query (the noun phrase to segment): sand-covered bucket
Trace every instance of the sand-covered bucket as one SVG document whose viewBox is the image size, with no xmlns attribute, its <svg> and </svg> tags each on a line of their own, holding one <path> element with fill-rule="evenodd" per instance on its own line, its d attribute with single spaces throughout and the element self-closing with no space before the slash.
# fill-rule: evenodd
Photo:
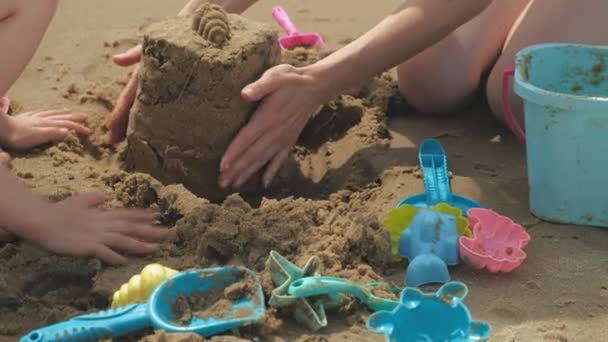
<svg viewBox="0 0 608 342">
<path fill-rule="evenodd" d="M 531 212 L 542 219 L 563 223 L 608 227 L 608 197 L 605 186 L 608 182 L 608 160 L 604 155 L 608 148 L 608 71 L 605 64 L 608 59 L 608 47 L 565 44 L 542 44 L 528 47 L 517 54 L 515 69 L 505 71 L 503 83 L 503 105 L 509 124 L 520 140 L 524 141 L 524 132 L 517 124 L 508 105 L 508 79 L 514 72 L 514 92 L 523 99 L 525 118 L 525 135 L 528 169 L 530 206 Z"/>
</svg>

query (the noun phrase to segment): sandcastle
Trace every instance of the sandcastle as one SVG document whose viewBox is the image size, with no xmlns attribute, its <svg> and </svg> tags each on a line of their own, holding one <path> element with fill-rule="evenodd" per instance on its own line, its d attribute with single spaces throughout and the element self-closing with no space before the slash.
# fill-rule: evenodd
<svg viewBox="0 0 608 342">
<path fill-rule="evenodd" d="M 194 16 L 173 18 L 150 26 L 144 37 L 140 86 L 130 119 L 127 134 L 127 146 L 124 152 L 124 166 L 128 169 L 148 173 L 165 183 L 181 183 L 198 195 L 213 201 L 222 200 L 228 193 L 217 186 L 221 157 L 234 137 L 247 121 L 255 108 L 255 104 L 245 102 L 240 94 L 243 87 L 259 78 L 263 72 L 280 61 L 280 48 L 277 41 L 277 33 L 268 25 L 251 21 L 236 15 L 226 14 L 222 8 L 216 5 L 205 4 L 198 9 Z M 258 175 L 242 188 L 243 192 L 256 190 L 261 182 Z"/>
</svg>

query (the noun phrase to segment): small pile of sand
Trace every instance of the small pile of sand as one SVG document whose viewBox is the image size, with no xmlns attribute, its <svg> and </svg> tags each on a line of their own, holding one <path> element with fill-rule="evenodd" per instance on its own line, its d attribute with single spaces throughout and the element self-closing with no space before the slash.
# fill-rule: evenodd
<svg viewBox="0 0 608 342">
<path fill-rule="evenodd" d="M 390 258 L 390 243 L 388 233 L 373 216 L 362 213 L 352 213 L 344 203 L 329 201 L 314 201 L 303 199 L 264 200 L 259 208 L 253 208 L 237 195 L 232 195 L 221 205 L 210 204 L 197 209 L 177 222 L 180 251 L 196 259 L 197 263 L 207 263 L 211 260 L 218 260 L 222 263 L 242 263 L 258 270 L 262 269 L 270 250 L 274 250 L 298 263 L 303 263 L 313 254 L 321 258 L 326 268 L 351 268 L 363 263 L 371 264 L 378 269 L 383 269 L 388 265 Z"/>
</svg>

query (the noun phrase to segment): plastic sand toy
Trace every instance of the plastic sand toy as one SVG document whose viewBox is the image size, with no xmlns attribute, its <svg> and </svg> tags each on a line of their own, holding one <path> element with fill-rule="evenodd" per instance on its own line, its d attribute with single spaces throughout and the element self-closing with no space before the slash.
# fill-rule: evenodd
<svg viewBox="0 0 608 342">
<path fill-rule="evenodd" d="M 207 337 L 215 335 L 246 324 L 252 324 L 260 320 L 265 314 L 263 291 L 257 275 L 253 272 L 244 268 L 222 267 L 209 269 L 195 270 L 178 273 L 163 282 L 154 290 L 147 303 L 143 304 L 132 304 L 116 309 L 91 313 L 75 317 L 67 321 L 32 331 L 21 339 L 22 342 L 71 341 L 94 341 L 128 335 L 151 327 L 157 330 L 163 330 L 170 333 L 195 333 Z M 239 299 L 234 302 L 229 312 L 221 317 L 200 318 L 193 314 L 187 324 L 183 325 L 177 322 L 180 317 L 174 317 L 174 307 L 180 298 L 184 298 L 211 291 L 222 290 L 231 285 L 243 281 L 247 275 L 252 277 L 256 286 L 253 296 Z"/>
<path fill-rule="evenodd" d="M 365 286 L 353 283 L 341 278 L 324 276 L 309 277 L 301 278 L 291 283 L 288 290 L 288 294 L 299 297 L 311 297 L 323 295 L 332 295 L 337 296 L 341 294 L 353 295 L 367 305 L 370 310 L 375 311 L 389 311 L 394 309 L 398 304 L 398 302 L 375 295 L 372 291 L 374 287 L 381 287 L 393 293 L 397 293 L 400 289 L 385 283 L 372 283 Z"/>
<path fill-rule="evenodd" d="M 431 207 L 439 203 L 445 203 L 458 208 L 464 213 L 473 208 L 482 207 L 479 203 L 471 199 L 455 194 L 451 192 L 449 176 L 445 151 L 439 141 L 435 139 L 426 139 L 421 144 L 419 150 L 419 161 L 424 184 L 425 192 L 408 197 L 401 201 L 398 206 L 409 204 L 416 207 L 425 208 Z"/>
<path fill-rule="evenodd" d="M 388 342 L 448 342 L 488 341 L 492 329 L 488 323 L 479 321 L 473 321 L 469 311 L 462 301 L 466 297 L 468 290 L 465 284 L 458 282 L 451 282 L 444 285 L 435 293 L 424 293 L 414 288 L 407 288 L 402 291 L 400 299 L 400 305 L 391 312 L 385 311 L 378 312 L 369 317 L 367 324 L 368 329 L 379 334 L 383 334 Z"/>
<path fill-rule="evenodd" d="M 606 207 L 606 172 L 608 165 L 602 151 L 608 151 L 608 140 L 606 134 L 608 103 L 608 69 L 606 65 L 608 46 L 564 43 L 530 44 L 516 53 L 513 66 L 503 71 L 502 106 L 505 121 L 525 146 L 529 195 L 529 210 L 537 217 L 549 222 L 608 228 L 608 211 Z M 522 99 L 524 130 L 520 125 L 510 106 L 511 90 Z M 514 76 L 512 86 L 508 81 Z"/>
<path fill-rule="evenodd" d="M 312 47 L 317 47 L 321 49 L 325 49 L 325 43 L 320 35 L 313 33 L 299 33 L 296 27 L 290 19 L 284 8 L 280 6 L 275 6 L 272 10 L 272 14 L 275 20 L 285 31 L 287 35 L 279 38 L 279 42 L 282 48 L 290 50 L 299 47 L 311 48 Z"/>
<path fill-rule="evenodd" d="M 460 250 L 460 254 L 463 262 L 477 269 L 481 269 L 485 268 L 491 272 L 510 272 L 521 265 L 526 258 L 526 254 L 523 250 L 531 238 L 522 226 L 515 223 L 509 218 L 500 215 L 491 210 L 485 209 L 470 209 L 469 216 L 470 223 L 473 228 L 473 233 L 474 237 L 461 237 L 459 242 Z"/>
<path fill-rule="evenodd" d="M 158 285 L 179 271 L 155 263 L 145 266 L 140 273 L 131 277 L 128 282 L 122 285 L 118 291 L 114 292 L 111 308 L 115 308 L 129 304 L 146 302 L 151 294 Z"/>
<path fill-rule="evenodd" d="M 304 277 L 316 276 L 320 276 L 321 262 L 316 256 L 310 258 L 303 268 L 299 268 L 275 251 L 271 251 L 266 264 L 271 273 L 271 277 L 276 288 L 272 292 L 268 305 L 278 307 L 291 307 L 293 310 L 293 316 L 295 320 L 306 326 L 313 331 L 317 331 L 327 325 L 327 318 L 325 309 L 339 307 L 342 303 L 342 296 L 338 294 L 326 296 L 319 296 L 312 298 L 295 296 L 288 293 L 289 288 L 292 283 Z"/>
<path fill-rule="evenodd" d="M 405 258 L 409 261 L 405 277 L 406 286 L 413 287 L 433 283 L 444 283 L 450 280 L 448 265 L 455 265 L 459 263 L 458 246 L 459 235 L 455 216 L 426 209 L 418 211 L 408 228 L 402 233 L 399 244 L 399 255 Z"/>
<path fill-rule="evenodd" d="M 392 252 L 396 262 L 400 259 L 398 251 L 400 239 L 403 231 L 407 229 L 418 212 L 425 209 L 418 208 L 407 204 L 405 204 L 390 211 L 387 217 L 383 223 L 385 227 L 389 232 L 391 236 Z M 440 213 L 452 215 L 456 220 L 457 229 L 460 236 L 472 237 L 473 235 L 469 225 L 469 221 L 463 214 L 461 210 L 445 203 L 441 203 L 427 209 Z"/>
</svg>

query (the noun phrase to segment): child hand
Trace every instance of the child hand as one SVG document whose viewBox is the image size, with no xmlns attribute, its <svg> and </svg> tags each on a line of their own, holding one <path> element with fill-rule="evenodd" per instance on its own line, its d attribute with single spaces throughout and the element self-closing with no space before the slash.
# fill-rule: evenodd
<svg viewBox="0 0 608 342">
<path fill-rule="evenodd" d="M 130 79 L 118 98 L 116 105 L 111 115 L 109 127 L 110 127 L 110 133 L 109 144 L 117 144 L 125 138 L 128 122 L 130 110 L 134 102 L 138 86 L 139 78 L 139 65 L 134 70 Z M 138 63 L 141 59 L 142 55 L 142 46 L 139 45 L 123 53 L 113 57 L 114 64 L 125 67 Z"/>
<path fill-rule="evenodd" d="M 63 110 L 54 110 L 35 112 L 30 112 L 8 117 L 7 126 L 3 128 L 0 138 L 0 142 L 10 148 L 23 150 L 37 146 L 45 143 L 61 141 L 68 135 L 70 131 L 74 131 L 80 135 L 88 135 L 93 134 L 91 130 L 82 124 L 87 116 L 65 109 Z"/>
<path fill-rule="evenodd" d="M 220 172 L 219 185 L 224 188 L 231 186 L 238 189 L 256 172 L 264 167 L 263 184 L 268 187 L 276 173 L 287 159 L 292 148 L 309 119 L 324 101 L 323 84 L 317 76 L 311 75 L 303 68 L 298 68 L 288 65 L 278 65 L 266 71 L 260 79 L 245 87 L 242 91 L 243 98 L 250 103 L 261 101 L 248 123 L 240 130 L 227 149 L 220 164 Z"/>
<path fill-rule="evenodd" d="M 11 103 L 9 98 L 4 96 L 0 96 L 0 114 L 7 114 L 9 110 L 10 106 L 10 102 Z"/>
<path fill-rule="evenodd" d="M 41 214 L 40 221 L 44 224 L 30 236 L 23 236 L 33 241 L 52 252 L 77 256 L 92 256 L 112 264 L 121 264 L 128 261 L 120 252 L 135 254 L 148 254 L 158 250 L 159 243 L 175 237 L 175 231 L 154 224 L 155 213 L 143 210 L 125 209 L 106 210 L 98 207 L 107 199 L 102 193 L 90 193 L 75 196 L 49 206 L 49 212 Z"/>
</svg>

